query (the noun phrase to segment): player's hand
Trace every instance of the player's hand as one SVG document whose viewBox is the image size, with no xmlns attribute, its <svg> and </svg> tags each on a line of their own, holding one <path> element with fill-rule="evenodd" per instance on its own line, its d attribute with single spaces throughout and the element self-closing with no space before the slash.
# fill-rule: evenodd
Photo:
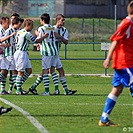
<svg viewBox="0 0 133 133">
<path fill-rule="evenodd" d="M 3 47 L 7 48 L 11 46 L 11 44 L 7 43 L 3 45 L 5 46 Z"/>
<path fill-rule="evenodd" d="M 54 34 L 56 38 L 60 38 L 61 36 L 56 32 L 54 32 Z"/>
<path fill-rule="evenodd" d="M 42 38 L 47 38 L 49 34 L 50 33 L 46 33 L 42 35 Z"/>
<path fill-rule="evenodd" d="M 36 45 L 38 52 L 40 49 L 40 43 L 37 43 Z"/>
<path fill-rule="evenodd" d="M 106 68 L 107 69 L 110 65 L 110 59 L 106 58 L 103 64 L 104 68 Z"/>
</svg>

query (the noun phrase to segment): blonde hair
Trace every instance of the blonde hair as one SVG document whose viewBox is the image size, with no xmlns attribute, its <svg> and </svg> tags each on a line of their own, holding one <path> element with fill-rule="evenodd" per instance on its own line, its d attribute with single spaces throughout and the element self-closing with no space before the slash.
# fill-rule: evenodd
<svg viewBox="0 0 133 133">
<path fill-rule="evenodd" d="M 128 4 L 127 8 L 127 12 L 129 15 L 133 14 L 133 1 L 132 1 Z"/>
<path fill-rule="evenodd" d="M 24 27 L 28 26 L 33 25 L 33 21 L 30 19 L 26 19 L 24 22 Z"/>
</svg>

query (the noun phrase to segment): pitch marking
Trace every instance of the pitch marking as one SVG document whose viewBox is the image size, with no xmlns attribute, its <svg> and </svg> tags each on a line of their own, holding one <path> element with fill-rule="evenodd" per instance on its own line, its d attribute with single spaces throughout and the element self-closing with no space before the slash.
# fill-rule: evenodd
<svg viewBox="0 0 133 133">
<path fill-rule="evenodd" d="M 49 133 L 39 122 L 39 121 L 34 118 L 34 117 L 29 114 L 31 113 L 29 113 L 18 106 L 2 98 L 0 98 L 1 101 L 10 106 L 11 106 L 20 112 L 28 119 L 29 119 L 29 120 L 40 132 L 41 133 Z"/>
</svg>

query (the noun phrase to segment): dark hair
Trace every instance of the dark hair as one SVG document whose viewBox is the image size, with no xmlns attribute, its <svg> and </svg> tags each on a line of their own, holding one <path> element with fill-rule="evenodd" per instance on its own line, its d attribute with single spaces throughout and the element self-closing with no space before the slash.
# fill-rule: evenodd
<svg viewBox="0 0 133 133">
<path fill-rule="evenodd" d="M 7 19 L 8 21 L 9 19 L 9 17 L 5 16 L 1 18 L 1 24 L 5 23 Z"/>
<path fill-rule="evenodd" d="M 19 17 L 15 17 L 12 21 L 12 25 L 18 24 L 19 23 L 21 19 Z"/>
<path fill-rule="evenodd" d="M 50 20 L 50 18 L 49 14 L 45 13 L 43 14 L 42 14 L 40 18 L 41 18 L 41 20 L 45 22 L 47 24 L 49 24 Z"/>
<path fill-rule="evenodd" d="M 24 19 L 22 18 L 20 18 L 20 22 L 23 23 L 24 21 Z"/>
<path fill-rule="evenodd" d="M 21 16 L 17 13 L 14 13 L 10 16 L 13 17 L 11 16 L 19 17 Z"/>
</svg>

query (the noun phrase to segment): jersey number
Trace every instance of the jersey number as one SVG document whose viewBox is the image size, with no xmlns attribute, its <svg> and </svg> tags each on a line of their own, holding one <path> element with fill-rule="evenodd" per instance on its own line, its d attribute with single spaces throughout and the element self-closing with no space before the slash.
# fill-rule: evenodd
<svg viewBox="0 0 133 133">
<path fill-rule="evenodd" d="M 51 31 L 50 36 L 50 38 L 53 42 L 54 38 L 53 31 Z"/>
</svg>

